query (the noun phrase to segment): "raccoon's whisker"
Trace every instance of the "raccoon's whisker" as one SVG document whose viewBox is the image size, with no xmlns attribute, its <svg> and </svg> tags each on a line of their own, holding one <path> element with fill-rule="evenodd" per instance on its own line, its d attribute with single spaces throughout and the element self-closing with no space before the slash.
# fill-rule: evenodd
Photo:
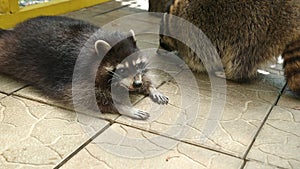
<svg viewBox="0 0 300 169">
<path fill-rule="evenodd" d="M 111 78 L 113 79 L 110 79 L 106 82 L 110 83 L 114 80 L 116 79 Z M 117 82 L 112 82 L 115 83 Z"/>
<path fill-rule="evenodd" d="M 114 72 L 114 77 L 122 78 L 121 77 L 121 76 L 115 73 Z"/>
<path fill-rule="evenodd" d="M 143 69 L 147 69 L 149 67 L 150 63 L 145 63 L 142 68 Z"/>
<path fill-rule="evenodd" d="M 123 79 L 119 76 L 114 76 L 110 79 L 115 80 Z"/>
<path fill-rule="evenodd" d="M 119 82 L 117 81 L 112 81 L 112 84 L 117 84 Z"/>
<path fill-rule="evenodd" d="M 111 71 L 107 71 L 113 75 L 113 77 L 116 77 L 121 78 L 120 75 L 115 72 Z"/>
<path fill-rule="evenodd" d="M 117 82 L 113 82 L 112 84 L 111 82 L 111 87 L 115 87 L 119 85 L 119 83 Z"/>
<path fill-rule="evenodd" d="M 111 70 L 107 70 L 107 72 L 111 73 L 115 73 L 115 72 Z"/>
<path fill-rule="evenodd" d="M 111 83 L 111 85 L 114 85 L 118 83 L 118 80 L 122 79 L 119 77 L 114 77 L 116 76 L 113 77 L 106 82 Z"/>
</svg>

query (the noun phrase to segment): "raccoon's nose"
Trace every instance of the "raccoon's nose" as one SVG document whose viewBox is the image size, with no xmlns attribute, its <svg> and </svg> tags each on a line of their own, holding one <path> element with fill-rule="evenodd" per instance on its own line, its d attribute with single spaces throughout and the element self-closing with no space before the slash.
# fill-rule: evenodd
<svg viewBox="0 0 300 169">
<path fill-rule="evenodd" d="M 142 86 L 142 82 L 140 81 L 134 81 L 133 83 L 133 87 L 136 88 L 138 88 Z"/>
</svg>

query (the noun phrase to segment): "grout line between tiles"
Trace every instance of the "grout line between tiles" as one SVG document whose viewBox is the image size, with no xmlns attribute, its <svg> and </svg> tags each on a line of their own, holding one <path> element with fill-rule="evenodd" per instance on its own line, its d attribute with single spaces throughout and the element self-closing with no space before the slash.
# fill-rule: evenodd
<svg viewBox="0 0 300 169">
<path fill-rule="evenodd" d="M 243 159 L 243 162 L 241 166 L 240 165 L 240 169 L 244 169 L 246 165 L 247 162 L 249 162 L 245 159 Z"/>
<path fill-rule="evenodd" d="M 175 140 L 179 142 L 187 144 L 198 147 L 211 151 L 225 155 L 235 158 L 243 160 L 242 158 L 225 152 L 218 150 L 216 150 L 212 148 L 203 146 L 204 145 L 200 145 L 193 143 L 187 141 L 174 138 L 166 135 L 162 135 L 161 133 L 158 133 L 154 131 L 148 130 L 134 126 L 132 126 L 128 124 L 121 122 L 117 121 L 113 124 L 119 124 L 132 128 L 140 130 L 146 132 L 163 137 L 170 139 Z"/>
<path fill-rule="evenodd" d="M 281 96 L 283 93 L 287 85 L 286 83 L 281 90 L 275 102 L 274 103 L 271 107 L 269 111 L 264 118 L 262 122 L 254 136 L 254 137 L 245 153 L 243 157 L 244 161 L 246 159 L 256 139 L 262 129 L 271 113 L 273 111 L 274 107 L 276 107 L 278 102 L 281 97 Z"/>
<path fill-rule="evenodd" d="M 19 91 L 29 86 L 29 84 L 25 85 L 19 88 L 8 93 L 4 93 L 8 96 L 10 96 L 14 94 L 14 93 Z"/>
<path fill-rule="evenodd" d="M 92 16 L 92 17 L 96 17 L 97 16 L 106 14 L 111 12 L 116 11 L 120 9 L 125 8 L 131 5 L 125 5 L 123 6 L 117 7 L 113 9 L 108 10 L 103 12 L 98 13 Z"/>
<path fill-rule="evenodd" d="M 110 123 L 103 128 L 97 132 L 86 141 L 82 144 L 75 150 L 68 155 L 57 164 L 56 165 L 54 168 L 55 169 L 59 169 L 61 167 L 73 157 L 79 152 L 83 149 L 97 137 L 101 134 L 113 124 L 111 123 Z"/>
<path fill-rule="evenodd" d="M 33 98 L 21 95 L 15 94 L 13 94 L 10 96 L 22 98 L 28 100 L 36 102 L 50 106 L 61 109 L 69 111 L 74 111 L 72 112 L 78 113 L 92 117 L 111 122 L 117 119 L 119 117 L 117 117 L 114 119 L 105 118 L 97 116 L 87 113 L 79 112 L 73 110 L 75 109 L 65 107 L 63 106 L 58 105 L 54 103 L 45 102 L 40 100 L 37 100 Z"/>
<path fill-rule="evenodd" d="M 8 94 L 4 92 L 1 92 L 0 90 L 0 94 L 2 94 L 8 96 Z"/>
<path fill-rule="evenodd" d="M 244 167 L 239 169 L 244 169 L 247 163 L 251 161 L 252 162 L 256 162 L 261 164 L 265 164 L 264 162 L 257 160 L 246 160 L 245 158 L 244 163 L 245 164 L 241 166 Z M 267 164 L 269 166 L 273 167 L 277 169 L 287 169 L 282 167 L 281 167 L 271 164 Z"/>
</svg>

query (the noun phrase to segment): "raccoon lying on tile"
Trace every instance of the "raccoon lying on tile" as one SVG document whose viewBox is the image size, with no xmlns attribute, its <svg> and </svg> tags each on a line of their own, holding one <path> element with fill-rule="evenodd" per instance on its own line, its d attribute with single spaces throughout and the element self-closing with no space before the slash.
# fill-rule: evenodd
<svg viewBox="0 0 300 169">
<path fill-rule="evenodd" d="M 124 91 L 136 91 L 150 96 L 155 103 L 162 104 L 168 104 L 168 98 L 159 92 L 154 86 L 148 76 L 147 62 L 148 57 L 141 55 L 137 46 L 135 36 L 133 31 L 126 33 L 116 32 L 103 30 L 99 27 L 83 21 L 59 16 L 43 16 L 31 19 L 19 24 L 12 30 L 0 30 L 0 72 L 24 81 L 28 82 L 50 97 L 72 105 L 72 83 L 73 73 L 77 58 L 83 47 L 89 48 L 84 53 L 85 57 L 98 58 L 102 56 L 102 60 L 100 65 L 87 65 L 89 72 L 96 72 L 94 84 L 94 96 L 96 96 L 97 105 L 101 112 L 105 113 L 109 112 L 114 113 L 119 113 L 137 119 L 147 119 L 150 114 L 122 103 L 121 99 L 113 100 L 111 94 L 112 87 L 120 88 Z M 86 106 L 91 96 L 87 96 L 80 99 Z M 83 88 L 88 81 L 81 81 Z M 133 54 L 133 57 L 126 57 Z"/>
</svg>

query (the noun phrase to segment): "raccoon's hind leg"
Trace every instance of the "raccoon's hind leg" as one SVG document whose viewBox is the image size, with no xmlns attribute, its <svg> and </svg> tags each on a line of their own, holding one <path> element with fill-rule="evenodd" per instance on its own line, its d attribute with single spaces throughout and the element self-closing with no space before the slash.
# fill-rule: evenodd
<svg viewBox="0 0 300 169">
<path fill-rule="evenodd" d="M 227 50 L 229 51 L 223 52 L 222 62 L 224 69 L 225 74 L 221 72 L 216 71 L 215 74 L 216 76 L 239 82 L 246 82 L 252 78 L 256 76 L 258 67 L 261 63 L 263 63 L 265 59 L 262 58 L 264 57 L 258 57 L 252 53 L 250 49 L 249 50 L 249 51 L 245 49 L 242 51 L 237 51 L 234 49 Z"/>
<path fill-rule="evenodd" d="M 285 75 L 287 82 L 289 88 L 298 95 L 300 96 L 300 37 L 299 40 L 296 41 L 289 44 L 286 48 L 282 55 L 284 59 L 284 66 L 283 64 Z"/>
</svg>

